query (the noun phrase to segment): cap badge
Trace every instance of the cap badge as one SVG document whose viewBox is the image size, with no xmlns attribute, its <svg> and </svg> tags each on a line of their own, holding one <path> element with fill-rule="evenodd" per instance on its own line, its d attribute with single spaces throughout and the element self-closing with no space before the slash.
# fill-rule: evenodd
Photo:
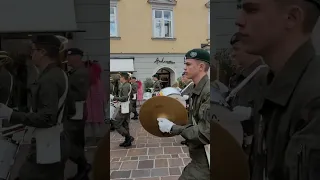
<svg viewBox="0 0 320 180">
<path fill-rule="evenodd" d="M 197 52 L 191 52 L 190 55 L 192 58 L 196 57 L 197 56 Z"/>
</svg>

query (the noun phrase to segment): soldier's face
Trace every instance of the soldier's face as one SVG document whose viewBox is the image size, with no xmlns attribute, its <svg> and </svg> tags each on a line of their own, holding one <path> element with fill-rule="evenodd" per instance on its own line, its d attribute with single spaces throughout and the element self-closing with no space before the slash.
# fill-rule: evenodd
<svg viewBox="0 0 320 180">
<path fill-rule="evenodd" d="M 288 16 L 284 9 L 279 4 L 276 0 L 243 0 L 242 8 L 238 17 L 235 24 L 239 27 L 239 31 L 241 34 L 241 40 L 247 52 L 253 54 L 262 55 L 268 49 L 273 47 L 277 43 L 282 41 L 284 36 L 286 33 L 286 25 L 288 20 Z"/>
<path fill-rule="evenodd" d="M 234 65 L 236 69 L 237 68 L 249 65 L 250 64 L 254 61 L 259 59 L 259 56 L 250 54 L 246 52 L 245 51 L 243 47 L 242 49 L 240 42 L 236 42 L 238 43 L 234 44 L 232 50 L 231 55 L 232 65 Z"/>
<path fill-rule="evenodd" d="M 44 56 L 44 50 L 36 47 L 35 44 L 32 44 L 31 55 L 32 58 L 31 59 L 33 64 L 36 65 L 40 65 L 41 61 L 41 60 Z"/>
<path fill-rule="evenodd" d="M 200 72 L 204 71 L 204 69 L 205 67 L 203 63 L 201 63 L 198 61 L 194 59 L 186 59 L 185 63 L 185 67 L 184 69 L 185 75 L 187 79 L 192 79 L 197 76 Z"/>
</svg>

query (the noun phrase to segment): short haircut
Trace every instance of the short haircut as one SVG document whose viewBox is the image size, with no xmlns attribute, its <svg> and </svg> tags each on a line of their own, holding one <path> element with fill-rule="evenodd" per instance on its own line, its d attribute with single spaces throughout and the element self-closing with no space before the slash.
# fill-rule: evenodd
<svg viewBox="0 0 320 180">
<path fill-rule="evenodd" d="M 48 56 L 50 58 L 59 58 L 60 54 L 60 50 L 61 44 L 60 40 L 55 36 L 53 35 L 40 35 L 32 37 L 32 43 L 37 47 L 35 48 L 44 49 L 46 52 L 46 56 Z"/>
<path fill-rule="evenodd" d="M 208 72 L 208 71 L 210 68 L 210 64 L 206 62 L 200 60 L 196 60 L 196 61 L 198 64 L 202 63 L 206 66 L 205 67 L 204 71 L 207 72 Z"/>
<path fill-rule="evenodd" d="M 125 80 L 129 80 L 129 74 L 125 73 L 121 73 L 120 76 L 124 78 Z"/>
</svg>

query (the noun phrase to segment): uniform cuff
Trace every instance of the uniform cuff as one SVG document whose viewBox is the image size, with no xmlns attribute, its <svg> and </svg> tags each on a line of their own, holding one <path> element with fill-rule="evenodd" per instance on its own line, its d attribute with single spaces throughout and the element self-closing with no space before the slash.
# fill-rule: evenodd
<svg viewBox="0 0 320 180">
<path fill-rule="evenodd" d="M 171 130 L 170 134 L 177 135 L 181 134 L 184 129 L 184 126 L 177 125 L 173 125 Z"/>
</svg>

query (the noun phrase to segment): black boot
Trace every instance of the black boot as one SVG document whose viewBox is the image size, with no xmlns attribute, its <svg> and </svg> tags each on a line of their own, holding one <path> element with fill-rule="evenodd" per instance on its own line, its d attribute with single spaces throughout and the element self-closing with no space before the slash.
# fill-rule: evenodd
<svg viewBox="0 0 320 180">
<path fill-rule="evenodd" d="M 91 166 L 90 164 L 86 163 L 86 165 L 80 166 L 78 164 L 78 171 L 76 175 L 72 178 L 67 179 L 70 180 L 88 180 L 90 179 L 88 173 L 89 175 L 89 171 L 90 172 L 92 167 Z"/>
<path fill-rule="evenodd" d="M 132 146 L 132 141 L 133 143 L 134 139 L 132 136 L 128 136 L 128 138 L 127 136 L 123 145 L 123 147 L 128 147 Z"/>
<path fill-rule="evenodd" d="M 126 142 L 126 140 L 118 145 L 121 147 L 124 147 L 124 145 Z"/>
<path fill-rule="evenodd" d="M 187 141 L 181 141 L 181 144 L 184 145 L 188 146 L 188 145 Z"/>
<path fill-rule="evenodd" d="M 138 113 L 135 113 L 134 118 L 133 116 L 132 120 L 138 120 L 138 115 L 139 117 Z"/>
</svg>

